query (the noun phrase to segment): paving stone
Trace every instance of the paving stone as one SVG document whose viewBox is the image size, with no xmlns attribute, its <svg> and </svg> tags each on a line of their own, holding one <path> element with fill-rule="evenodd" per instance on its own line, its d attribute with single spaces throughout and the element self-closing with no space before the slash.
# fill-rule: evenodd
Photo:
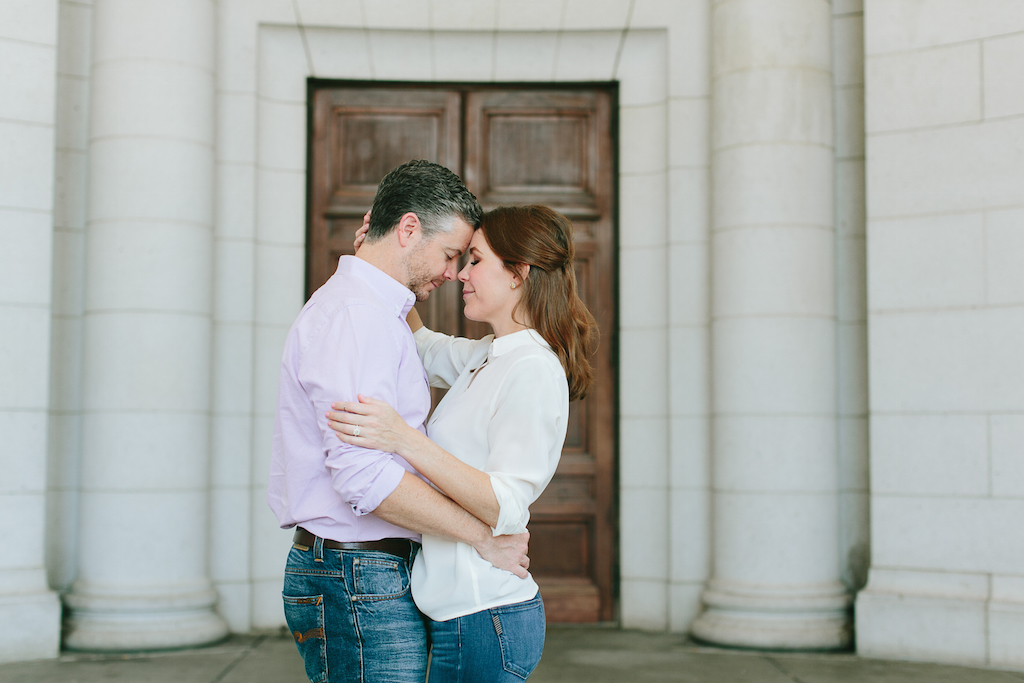
<svg viewBox="0 0 1024 683">
<path fill-rule="evenodd" d="M 851 653 L 811 654 L 749 651 L 700 645 L 678 635 L 592 627 L 550 627 L 543 657 L 531 683 L 898 683 L 1023 683 L 1024 672 L 1007 672 L 990 669 L 862 659 Z M 68 652 L 55 660 L 0 665 L 0 683 L 305 683 L 303 664 L 288 634 L 276 634 L 235 636 L 215 646 L 179 651 L 101 655 Z"/>
<path fill-rule="evenodd" d="M 114 655 L 65 655 L 56 660 L 41 661 L 0 665 L 0 682 L 9 683 L 211 683 L 240 656 L 241 648 L 233 647 L 206 651 L 196 650 L 161 653 Z"/>
<path fill-rule="evenodd" d="M 829 656 L 774 656 L 773 660 L 785 671 L 802 683 L 831 683 L 841 681 L 845 683 L 1020 683 L 1024 678 L 1021 674 L 995 670 L 910 662 L 863 659 L 852 656 L 841 657 Z"/>
<path fill-rule="evenodd" d="M 711 681 L 727 681 L 731 683 L 791 683 L 791 679 L 765 658 L 726 651 L 706 651 L 689 643 L 684 636 L 665 634 L 649 634 L 636 631 L 550 628 L 548 632 L 544 655 L 538 668 L 530 680 L 539 683 L 573 683 L 578 682 L 595 683 L 637 681 L 675 681 L 681 683 L 705 683 Z"/>
<path fill-rule="evenodd" d="M 268 637 L 239 662 L 216 683 L 308 683 L 302 659 L 291 636 L 280 637 Z"/>
</svg>

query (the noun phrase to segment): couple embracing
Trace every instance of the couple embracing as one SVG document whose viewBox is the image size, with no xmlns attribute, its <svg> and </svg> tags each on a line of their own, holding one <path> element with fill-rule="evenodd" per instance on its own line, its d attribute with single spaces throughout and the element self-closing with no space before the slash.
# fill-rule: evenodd
<svg viewBox="0 0 1024 683">
<path fill-rule="evenodd" d="M 431 683 L 526 680 L 540 659 L 545 633 L 544 609 L 538 587 L 527 570 L 528 511 L 555 473 L 566 431 L 570 401 L 583 396 L 593 377 L 588 357 L 597 326 L 576 291 L 571 223 L 548 207 L 502 207 L 486 213 L 457 176 L 440 165 L 414 160 L 393 170 L 381 182 L 367 220 L 356 236 L 357 255 L 341 257 L 335 274 L 308 300 L 288 334 L 279 379 L 268 500 L 282 527 L 296 529 L 286 564 L 283 595 L 285 616 L 311 681 L 424 682 L 429 661 Z M 467 319 L 489 323 L 494 333 L 480 340 L 457 338 L 425 329 L 413 306 L 446 280 L 461 280 Z M 431 386 L 450 389 L 429 420 Z M 468 250 L 469 262 L 459 271 L 458 260 Z"/>
</svg>

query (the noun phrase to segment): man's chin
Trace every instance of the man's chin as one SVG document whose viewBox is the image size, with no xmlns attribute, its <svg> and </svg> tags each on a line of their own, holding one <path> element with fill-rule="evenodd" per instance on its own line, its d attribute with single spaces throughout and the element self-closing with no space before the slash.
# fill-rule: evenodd
<svg viewBox="0 0 1024 683">
<path fill-rule="evenodd" d="M 412 290 L 418 302 L 427 300 L 431 292 L 438 288 L 441 284 L 436 284 L 432 282 L 428 282 L 417 287 Z"/>
</svg>

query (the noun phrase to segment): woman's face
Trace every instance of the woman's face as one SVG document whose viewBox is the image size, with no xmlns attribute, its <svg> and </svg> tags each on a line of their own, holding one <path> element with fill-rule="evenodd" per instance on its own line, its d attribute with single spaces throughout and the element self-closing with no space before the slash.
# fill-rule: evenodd
<svg viewBox="0 0 1024 683">
<path fill-rule="evenodd" d="M 493 327 L 496 337 L 524 328 L 512 321 L 512 310 L 518 301 L 521 293 L 520 280 L 505 268 L 502 260 L 494 254 L 484 236 L 483 229 L 479 229 L 474 234 L 469 247 L 469 261 L 457 277 L 463 284 L 463 297 L 465 304 L 465 316 L 471 320 L 489 323 Z M 517 285 L 515 289 L 510 286 L 513 282 Z"/>
</svg>

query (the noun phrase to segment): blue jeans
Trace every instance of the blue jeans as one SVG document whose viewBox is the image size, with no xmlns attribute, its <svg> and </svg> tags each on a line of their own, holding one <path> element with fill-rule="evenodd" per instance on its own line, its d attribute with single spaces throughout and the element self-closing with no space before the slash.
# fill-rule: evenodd
<svg viewBox="0 0 1024 683">
<path fill-rule="evenodd" d="M 536 597 L 527 601 L 482 611 L 442 622 L 427 620 L 431 641 L 431 658 L 429 683 L 514 683 L 528 679 L 540 660 L 545 637 L 545 617 L 542 599 L 539 593 Z"/>
<path fill-rule="evenodd" d="M 307 550 L 295 546 L 290 550 L 286 564 L 283 597 L 286 621 L 304 661 L 307 676 L 312 683 L 356 682 L 361 683 L 424 683 L 427 659 L 425 622 L 410 596 L 410 563 L 397 556 L 381 552 L 324 549 L 320 538 Z"/>
</svg>

